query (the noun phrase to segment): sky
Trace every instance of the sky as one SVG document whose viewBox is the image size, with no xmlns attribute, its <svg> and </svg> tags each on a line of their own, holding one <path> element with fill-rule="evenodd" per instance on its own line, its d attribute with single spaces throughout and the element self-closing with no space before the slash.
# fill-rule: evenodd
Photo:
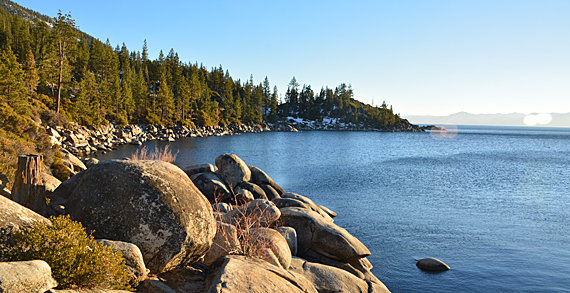
<svg viewBox="0 0 570 293">
<path fill-rule="evenodd" d="M 570 113 L 570 0 L 515 1 L 501 0 L 454 0 L 334 1 L 247 1 L 186 1 L 108 0 L 88 1 L 66 0 L 15 0 L 19 5 L 53 17 L 60 11 L 70 14 L 81 30 L 104 42 L 108 39 L 113 46 L 125 44 L 130 51 L 141 51 L 145 38 L 148 44 L 150 60 L 157 59 L 161 49 L 166 55 L 172 48 L 185 63 L 201 63 L 207 68 L 222 66 L 235 79 L 248 80 L 252 74 L 255 82 L 260 84 L 267 75 L 272 87 L 276 85 L 283 97 L 293 76 L 301 84 L 311 85 L 315 92 L 326 86 L 333 88 L 343 83 L 352 85 L 355 99 L 368 104 L 379 105 L 384 101 L 404 117 L 408 115 L 430 115 L 443 116 L 463 111 L 475 114 L 486 113 Z"/>
</svg>

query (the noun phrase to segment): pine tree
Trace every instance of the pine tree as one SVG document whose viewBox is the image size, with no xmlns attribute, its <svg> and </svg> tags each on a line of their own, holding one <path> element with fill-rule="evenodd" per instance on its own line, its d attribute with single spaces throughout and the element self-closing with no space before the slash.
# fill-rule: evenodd
<svg viewBox="0 0 570 293">
<path fill-rule="evenodd" d="M 23 67 L 24 73 L 24 85 L 26 89 L 26 94 L 30 97 L 32 97 L 36 90 L 39 83 L 39 78 L 38 71 L 35 65 L 35 61 L 34 56 L 31 50 L 32 49 L 28 49 L 28 54 L 27 52 L 26 60 Z"/>
<path fill-rule="evenodd" d="M 63 15 L 59 10 L 53 30 L 54 41 L 56 45 L 58 53 L 58 64 L 59 74 L 57 86 L 57 100 L 55 104 L 55 110 L 58 114 L 60 110 L 61 94 L 64 76 L 64 63 L 66 62 L 68 51 L 75 46 L 75 40 L 76 36 L 74 30 L 76 29 L 75 22 L 72 18 L 70 14 Z"/>
<path fill-rule="evenodd" d="M 24 79 L 24 74 L 11 49 L 9 47 L 3 51 L 0 56 L 0 76 L 3 76 L 0 80 L 0 96 L 19 114 L 26 114 L 28 110 L 25 93 L 25 89 L 23 81 Z"/>
</svg>

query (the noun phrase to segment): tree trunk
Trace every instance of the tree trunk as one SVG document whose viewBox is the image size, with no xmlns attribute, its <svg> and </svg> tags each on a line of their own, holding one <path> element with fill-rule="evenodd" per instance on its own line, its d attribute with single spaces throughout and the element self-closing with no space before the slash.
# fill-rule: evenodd
<svg viewBox="0 0 570 293">
<path fill-rule="evenodd" d="M 46 210 L 47 202 L 46 204 L 45 187 L 43 184 L 42 173 L 43 156 L 39 155 L 30 154 L 26 155 L 18 155 L 18 167 L 16 172 L 15 181 L 11 194 L 11 199 L 16 202 L 42 215 Z"/>
</svg>

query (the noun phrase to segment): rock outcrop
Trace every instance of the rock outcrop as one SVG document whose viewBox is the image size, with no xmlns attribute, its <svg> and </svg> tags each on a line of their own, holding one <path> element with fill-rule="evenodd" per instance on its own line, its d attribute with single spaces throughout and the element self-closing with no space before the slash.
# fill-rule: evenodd
<svg viewBox="0 0 570 293">
<path fill-rule="evenodd" d="M 154 273 L 162 272 L 181 264 L 194 262 L 204 255 L 212 243 L 215 232 L 215 223 L 210 204 L 181 169 L 169 163 L 158 161 L 126 161 L 112 160 L 99 163 L 86 170 L 73 190 L 65 207 L 72 218 L 81 222 L 87 229 L 95 231 L 94 236 L 98 238 L 129 242 L 138 246 L 142 253 L 147 267 Z"/>
<path fill-rule="evenodd" d="M 122 252 L 132 278 L 141 282 L 136 292 L 191 292 L 390 292 L 371 272 L 372 264 L 365 258 L 371 253 L 358 239 L 331 221 L 336 213 L 325 207 L 316 204 L 306 196 L 285 191 L 264 172 L 254 166 L 248 166 L 237 155 L 225 154 L 216 158 L 216 167 L 210 164 L 188 167 L 183 171 L 172 164 L 158 161 L 114 160 L 98 163 L 63 182 L 50 196 L 50 207 L 79 221 L 98 238 L 111 240 L 99 240 Z M 0 196 L 0 229 L 32 226 L 35 220 L 50 223 L 47 219 Z M 91 292 L 121 292 L 112 290 L 94 289 Z M 50 290 L 54 292 L 76 292 L 72 290 Z M 253 197 L 260 197 L 264 193 L 273 200 Z M 222 189 L 224 195 L 215 194 Z"/>
<path fill-rule="evenodd" d="M 249 292 L 260 293 L 264 292 L 303 293 L 316 293 L 318 292 L 310 281 L 300 274 L 285 270 L 258 259 L 250 258 L 242 256 L 226 256 L 221 259 L 220 264 L 216 265 L 216 270 L 211 274 L 211 278 L 207 283 L 207 293 L 236 292 Z"/>
</svg>

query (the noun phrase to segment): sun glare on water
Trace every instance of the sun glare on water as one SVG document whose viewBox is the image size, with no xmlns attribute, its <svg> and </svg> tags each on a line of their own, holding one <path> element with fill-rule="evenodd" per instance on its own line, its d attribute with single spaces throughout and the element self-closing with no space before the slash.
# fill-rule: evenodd
<svg viewBox="0 0 570 293">
<path fill-rule="evenodd" d="M 552 120 L 552 116 L 550 114 L 544 113 L 540 113 L 542 114 L 531 114 L 526 116 L 523 121 L 525 125 L 529 126 L 540 125 L 545 125 L 549 124 Z"/>
</svg>

